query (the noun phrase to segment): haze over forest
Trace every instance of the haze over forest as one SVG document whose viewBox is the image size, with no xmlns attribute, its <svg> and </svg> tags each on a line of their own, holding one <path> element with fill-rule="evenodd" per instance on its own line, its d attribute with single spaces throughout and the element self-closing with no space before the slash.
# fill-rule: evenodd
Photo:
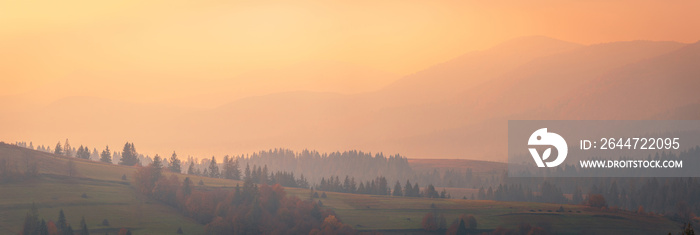
<svg viewBox="0 0 700 235">
<path fill-rule="evenodd" d="M 0 26 L 0 49 L 6 53 L 0 61 L 0 139 L 8 142 L 27 141 L 50 146 L 66 139 L 102 150 L 107 143 L 114 149 L 133 141 L 144 155 L 165 154 L 176 150 L 181 156 L 210 157 L 254 152 L 271 148 L 308 149 L 329 152 L 357 149 L 367 152 L 399 153 L 410 158 L 452 158 L 505 161 L 506 128 L 508 119 L 699 119 L 700 97 L 696 94 L 700 84 L 700 33 L 676 25 L 700 25 L 699 3 L 669 4 L 630 1 L 566 4 L 511 3 L 522 10 L 497 3 L 403 3 L 401 8 L 377 3 L 367 12 L 369 2 L 353 5 L 308 2 L 302 7 L 278 3 L 253 4 L 191 3 L 164 7 L 160 4 L 82 2 L 84 10 L 61 6 L 34 7 L 25 3 L 3 3 L 2 19 L 14 23 Z M 594 18 L 582 9 L 607 9 Z M 624 11 L 631 3 L 648 11 Z M 664 16 L 662 20 L 651 22 L 649 14 Z M 232 15 L 231 9 L 247 9 Z M 523 17 L 535 22 L 519 23 Z"/>
</svg>

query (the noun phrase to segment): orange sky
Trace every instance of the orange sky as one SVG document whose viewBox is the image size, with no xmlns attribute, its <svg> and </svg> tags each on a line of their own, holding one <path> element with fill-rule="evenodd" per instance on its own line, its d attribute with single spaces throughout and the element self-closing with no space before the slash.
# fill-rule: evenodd
<svg viewBox="0 0 700 235">
<path fill-rule="evenodd" d="M 344 93 L 356 93 L 377 90 L 405 76 L 472 51 L 486 49 L 505 41 L 523 36 L 540 35 L 583 44 L 635 40 L 674 41 L 690 43 L 700 40 L 700 0 L 649 1 L 627 0 L 603 0 L 461 1 L 322 1 L 316 0 L 292 1 L 159 1 L 123 0 L 119 1 L 65 0 L 36 3 L 32 1 L 0 1 L 0 120 L 4 141 L 22 140 L 45 144 L 66 138 L 93 146 L 124 141 L 136 137 L 140 146 L 170 150 L 179 143 L 155 141 L 154 133 L 139 129 L 123 136 L 98 136 L 65 131 L 74 128 L 95 131 L 91 126 L 69 115 L 62 120 L 73 124 L 54 129 L 56 120 L 30 114 L 39 109 L 51 109 L 51 103 L 71 96 L 89 96 L 85 101 L 104 99 L 148 104 L 134 107 L 187 107 L 196 112 L 220 106 L 241 98 L 299 90 Z M 47 121 L 49 126 L 34 126 L 37 132 L 15 122 Z M 98 120 L 92 116 L 96 110 L 79 110 L 91 121 L 106 123 L 111 119 Z M 102 110 L 102 116 L 109 116 L 110 110 Z M 186 133 L 157 133 L 166 136 Z M 302 142 L 301 147 L 317 148 Z M 286 140 L 279 136 L 280 144 Z"/>
<path fill-rule="evenodd" d="M 253 71 L 295 66 L 299 64 L 331 61 L 393 74 L 385 79 L 378 78 L 357 85 L 356 89 L 344 91 L 342 86 L 330 87 L 317 85 L 323 78 L 289 77 L 291 83 L 312 81 L 292 89 L 352 92 L 377 89 L 398 78 L 473 50 L 484 49 L 511 38 L 530 35 L 542 35 L 585 44 L 625 40 L 670 40 L 684 42 L 694 42 L 700 39 L 700 31 L 686 26 L 700 24 L 700 2 L 692 0 L 656 1 L 548 1 L 544 0 L 526 1 L 300 1 L 211 1 L 115 1 L 68 0 L 37 3 L 33 1 L 1 1 L 0 7 L 0 49 L 4 55 L 0 60 L 0 96 L 26 93 L 39 88 L 45 102 L 69 95 L 105 96 L 114 99 L 151 102 L 183 98 L 182 91 L 189 89 L 191 95 L 210 93 L 207 82 L 229 82 L 245 91 L 247 86 L 258 87 L 242 96 L 279 92 L 285 89 L 266 89 L 267 84 L 258 84 L 255 79 L 238 76 Z M 129 93 L 123 94 L 124 84 L 131 86 Z"/>
</svg>

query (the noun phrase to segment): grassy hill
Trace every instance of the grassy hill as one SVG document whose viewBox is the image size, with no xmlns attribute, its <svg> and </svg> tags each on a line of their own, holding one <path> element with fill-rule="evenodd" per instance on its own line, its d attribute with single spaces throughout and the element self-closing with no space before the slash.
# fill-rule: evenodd
<svg viewBox="0 0 700 235">
<path fill-rule="evenodd" d="M 115 233 L 121 228 L 130 228 L 134 234 L 174 234 L 179 226 L 187 234 L 201 234 L 204 226 L 184 216 L 174 208 L 143 197 L 135 192 L 129 181 L 136 168 L 107 164 L 59 156 L 0 143 L 0 158 L 16 163 L 19 170 L 23 171 L 28 163 L 38 162 L 40 177 L 18 182 L 0 184 L 0 234 L 17 234 L 21 228 L 22 222 L 32 203 L 36 203 L 41 217 L 48 220 L 56 220 L 59 210 L 63 209 L 69 222 L 76 228 L 83 215 L 92 234 Z M 556 233 L 579 234 L 583 232 L 598 233 L 662 234 L 679 230 L 680 224 L 658 216 L 639 215 L 629 212 L 606 211 L 575 205 L 563 205 L 565 212 L 555 212 L 562 205 L 524 202 L 505 202 L 453 199 L 431 199 L 347 194 L 327 192 L 327 198 L 320 198 L 324 206 L 333 209 L 344 222 L 359 230 L 377 230 L 387 233 L 421 232 L 421 218 L 429 212 L 446 215 L 448 224 L 463 213 L 476 215 L 480 231 L 488 231 L 499 227 L 514 228 L 520 223 L 549 224 Z M 204 181 L 206 187 L 234 188 L 238 181 L 191 176 L 194 182 Z M 303 199 L 310 199 L 310 190 L 305 189 L 287 188 L 287 193 Z M 74 163 L 79 174 L 75 177 L 68 177 L 68 166 L 70 158 Z M 102 219 L 109 219 L 110 226 L 101 226 Z M 123 175 L 127 175 L 127 180 L 122 180 Z"/>
<path fill-rule="evenodd" d="M 566 205 L 524 202 L 505 202 L 478 200 L 412 198 L 348 194 L 327 192 L 328 198 L 320 198 L 324 205 L 331 208 L 348 224 L 359 230 L 376 230 L 387 233 L 421 232 L 421 221 L 424 215 L 429 212 L 445 215 L 448 225 L 461 214 L 473 214 L 477 218 L 479 231 L 489 231 L 500 226 L 507 228 L 516 228 L 519 224 L 526 223 L 533 225 L 543 224 L 550 225 L 557 234 L 667 234 L 671 231 L 679 231 L 680 224 L 658 216 L 639 215 L 631 212 L 602 210 L 579 205 Z M 287 191 L 300 197 L 309 197 L 307 190 L 293 189 Z M 564 212 L 557 212 L 560 206 L 564 208 Z"/>
</svg>

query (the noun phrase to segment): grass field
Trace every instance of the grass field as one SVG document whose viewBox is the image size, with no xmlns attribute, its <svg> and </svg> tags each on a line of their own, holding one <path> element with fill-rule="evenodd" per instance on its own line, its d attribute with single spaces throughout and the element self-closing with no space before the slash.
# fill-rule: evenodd
<svg viewBox="0 0 700 235">
<path fill-rule="evenodd" d="M 69 159 L 0 143 L 0 157 L 16 161 L 20 170 L 24 169 L 25 159 L 39 162 L 41 177 L 17 183 L 0 184 L 0 234 L 17 234 L 21 228 L 22 222 L 32 203 L 36 203 L 41 217 L 50 220 L 56 220 L 59 210 L 63 209 L 70 223 L 77 228 L 82 216 L 86 218 L 87 224 L 93 234 L 115 233 L 120 228 L 130 228 L 134 234 L 174 234 L 179 226 L 187 234 L 200 234 L 205 227 L 180 214 L 176 209 L 145 198 L 137 194 L 129 183 L 135 168 L 73 159 L 80 174 L 76 177 L 67 177 Z M 344 222 L 359 230 L 376 230 L 388 233 L 407 233 L 420 232 L 422 217 L 429 212 L 446 215 L 448 224 L 462 213 L 475 215 L 480 231 L 487 231 L 500 227 L 513 228 L 522 223 L 550 225 L 555 232 L 563 234 L 621 234 L 666 234 L 673 231 L 679 231 L 680 224 L 658 216 L 644 216 L 622 211 L 606 211 L 575 205 L 563 205 L 565 212 L 554 212 L 562 205 L 524 202 L 502 202 L 455 199 L 433 199 L 362 195 L 327 192 L 328 198 L 320 198 L 325 207 L 332 208 Z M 194 182 L 204 181 L 206 187 L 216 187 L 233 188 L 238 181 L 191 176 Z M 304 199 L 310 198 L 310 189 L 287 188 L 287 194 Z M 109 219 L 110 226 L 101 226 L 102 219 Z M 122 175 L 127 175 L 127 181 L 121 179 Z M 181 181 L 186 176 L 180 175 Z M 87 198 L 80 197 L 85 193 Z"/>
<path fill-rule="evenodd" d="M 327 192 L 328 198 L 320 199 L 326 207 L 333 208 L 340 217 L 347 223 L 360 230 L 382 230 L 421 229 L 421 219 L 427 212 L 442 213 L 447 218 L 448 224 L 462 213 L 475 215 L 480 229 L 489 230 L 502 226 L 508 228 L 513 228 L 522 223 L 528 223 L 533 225 L 548 224 L 559 234 L 660 234 L 667 234 L 671 231 L 678 231 L 680 224 L 657 216 L 641 216 L 634 213 L 621 211 L 614 212 L 601 210 L 578 205 L 566 205 L 523 202 L 505 202 L 474 200 L 450 199 L 429 199 L 347 194 Z M 301 197 L 309 198 L 307 190 L 290 189 L 290 191 Z M 566 212 L 555 212 L 562 205 Z"/>
</svg>

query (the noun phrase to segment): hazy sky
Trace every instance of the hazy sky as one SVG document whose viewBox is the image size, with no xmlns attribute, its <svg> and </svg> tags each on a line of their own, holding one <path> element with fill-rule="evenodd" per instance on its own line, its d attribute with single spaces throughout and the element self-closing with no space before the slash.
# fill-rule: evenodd
<svg viewBox="0 0 700 235">
<path fill-rule="evenodd" d="M 629 0 L 587 1 L 500 1 L 172 1 L 117 1 L 67 0 L 63 1 L 0 1 L 0 23 L 0 96 L 26 93 L 38 88 L 47 100 L 72 95 L 102 96 L 114 99 L 133 101 L 160 101 L 216 92 L 223 84 L 237 87 L 248 94 L 278 92 L 281 88 L 266 90 L 267 84 L 243 75 L 263 71 L 329 61 L 350 66 L 337 68 L 349 70 L 365 69 L 397 76 L 379 76 L 345 91 L 346 84 L 333 87 L 317 85 L 326 75 L 288 77 L 289 82 L 305 84 L 288 89 L 354 92 L 376 89 L 404 75 L 411 74 L 469 51 L 484 49 L 506 40 L 522 36 L 541 35 L 584 44 L 626 40 L 670 40 L 684 42 L 694 42 L 700 39 L 700 31 L 686 26 L 700 24 L 700 0 L 648 1 Z"/>
<path fill-rule="evenodd" d="M 349 107 L 333 105 L 343 103 L 302 95 L 296 101 L 306 104 L 280 102 L 266 108 L 266 98 L 249 100 L 221 110 L 212 109 L 246 97 L 301 90 L 349 94 L 377 90 L 400 78 L 475 50 L 482 50 L 518 37 L 540 35 L 582 44 L 635 40 L 674 41 L 690 43 L 700 40 L 700 0 L 649 1 L 643 0 L 605 0 L 383 1 L 222 1 L 63 0 L 59 1 L 0 1 L 0 128 L 3 141 L 32 141 L 36 144 L 52 144 L 67 137 L 76 144 L 87 144 L 92 147 L 108 144 L 117 150 L 126 141 L 136 142 L 140 151 L 153 154 L 176 150 L 195 155 L 248 152 L 270 147 L 313 148 L 333 151 L 354 148 L 370 151 L 396 151 L 404 154 L 404 149 L 388 149 L 381 141 L 390 138 L 408 138 L 382 126 L 372 129 L 372 133 L 354 133 L 334 139 L 327 134 L 350 132 L 352 122 L 373 123 L 376 113 L 356 112 L 357 117 L 337 114 Z M 320 126 L 317 132 L 307 132 L 308 127 Z M 251 112 L 250 117 L 236 112 Z M 325 120 L 328 115 L 340 118 Z"/>
</svg>

